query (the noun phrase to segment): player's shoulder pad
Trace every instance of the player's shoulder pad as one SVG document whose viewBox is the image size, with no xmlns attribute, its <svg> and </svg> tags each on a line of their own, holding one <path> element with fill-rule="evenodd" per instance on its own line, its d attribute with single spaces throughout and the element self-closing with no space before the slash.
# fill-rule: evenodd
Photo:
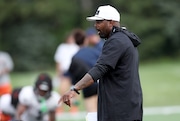
<svg viewBox="0 0 180 121">
<path fill-rule="evenodd" d="M 34 100 L 33 94 L 34 96 L 33 87 L 31 86 L 25 86 L 25 88 L 24 86 L 20 92 L 19 97 L 19 103 L 26 105 L 29 105 L 31 102 L 33 98 Z"/>
</svg>

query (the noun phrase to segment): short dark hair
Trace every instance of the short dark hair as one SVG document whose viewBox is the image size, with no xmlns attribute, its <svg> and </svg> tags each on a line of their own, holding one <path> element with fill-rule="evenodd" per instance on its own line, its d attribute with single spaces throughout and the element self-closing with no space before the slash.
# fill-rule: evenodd
<svg viewBox="0 0 180 121">
<path fill-rule="evenodd" d="M 75 29 L 73 32 L 73 36 L 75 40 L 75 43 L 78 45 L 83 45 L 84 42 L 86 37 L 85 32 L 81 29 Z"/>
</svg>

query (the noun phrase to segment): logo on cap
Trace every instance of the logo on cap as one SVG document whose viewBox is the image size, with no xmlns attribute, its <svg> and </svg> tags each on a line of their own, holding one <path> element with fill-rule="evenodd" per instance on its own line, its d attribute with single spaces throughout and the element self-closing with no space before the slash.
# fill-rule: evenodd
<svg viewBox="0 0 180 121">
<path fill-rule="evenodd" d="M 98 9 L 95 14 L 96 15 L 98 15 L 100 11 Z"/>
</svg>

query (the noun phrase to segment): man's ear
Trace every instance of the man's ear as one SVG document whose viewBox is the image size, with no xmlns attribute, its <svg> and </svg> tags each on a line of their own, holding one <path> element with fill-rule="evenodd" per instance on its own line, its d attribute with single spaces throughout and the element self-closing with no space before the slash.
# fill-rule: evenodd
<svg viewBox="0 0 180 121">
<path fill-rule="evenodd" d="M 107 20 L 106 22 L 109 28 L 110 27 L 112 26 L 112 21 L 111 20 Z"/>
<path fill-rule="evenodd" d="M 114 20 L 110 21 L 111 25 L 114 26 L 120 27 L 120 23 L 116 21 L 112 21 Z"/>
<path fill-rule="evenodd" d="M 111 20 L 110 23 L 112 26 L 114 25 L 115 21 Z"/>
<path fill-rule="evenodd" d="M 111 20 L 110 22 L 109 20 L 109 24 L 111 27 L 115 26 L 115 21 Z"/>
</svg>

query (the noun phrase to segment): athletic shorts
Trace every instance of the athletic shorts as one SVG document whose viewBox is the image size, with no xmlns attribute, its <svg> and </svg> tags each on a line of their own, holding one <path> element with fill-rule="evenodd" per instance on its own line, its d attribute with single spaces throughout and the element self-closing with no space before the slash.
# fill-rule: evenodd
<svg viewBox="0 0 180 121">
<path fill-rule="evenodd" d="M 92 85 L 88 87 L 83 89 L 83 97 L 86 98 L 90 97 L 94 95 L 97 95 L 97 87 L 98 89 L 97 85 L 99 85 L 97 83 L 93 83 Z"/>
</svg>

